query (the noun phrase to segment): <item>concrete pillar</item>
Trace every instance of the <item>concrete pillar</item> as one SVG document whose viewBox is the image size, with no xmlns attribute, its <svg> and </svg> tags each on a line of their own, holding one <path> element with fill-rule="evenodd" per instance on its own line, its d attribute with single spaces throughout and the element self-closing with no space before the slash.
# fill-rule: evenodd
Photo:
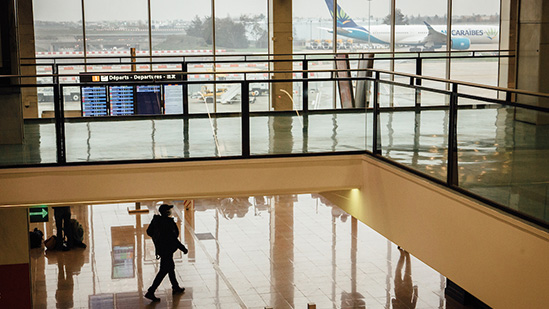
<svg viewBox="0 0 549 309">
<path fill-rule="evenodd" d="M 0 208 L 0 237 L 2 240 L 0 244 L 0 278 L 0 308 L 31 308 L 31 293 L 29 244 L 28 239 L 29 237 L 28 216 L 26 208 Z"/>
<path fill-rule="evenodd" d="M 22 58 L 35 58 L 36 55 L 35 50 L 34 25 L 33 4 L 33 0 L 17 0 L 17 11 L 18 17 L 17 21 L 18 25 L 18 37 L 19 55 L 22 59 L 20 64 L 34 64 L 35 60 L 25 60 Z M 39 118 L 38 111 L 37 88 L 21 88 L 21 98 L 23 106 L 23 116 L 25 119 L 30 118 Z M 36 66 L 21 66 L 20 71 L 21 75 L 30 76 L 36 75 Z M 36 77 L 22 78 L 22 84 L 36 84 Z"/>
<path fill-rule="evenodd" d="M 18 83 L 17 79 L 13 78 L 2 78 L 0 81 L 1 86 L 0 89 L 0 112 L 0 144 L 21 144 L 23 140 L 23 124 L 21 102 L 21 95 L 18 87 L 9 87 Z M 19 74 L 19 58 L 17 44 L 18 40 L 17 35 L 15 2 L 11 0 L 9 1 L 0 1 L 0 55 L 1 59 L 0 64 L 0 75 L 15 75 Z"/>
<path fill-rule="evenodd" d="M 549 77 L 546 73 L 549 69 L 549 2 L 542 0 L 521 0 L 520 4 L 518 41 L 517 88 L 537 92 L 549 93 Z M 549 124 L 549 115 L 546 113 L 517 109 L 516 116 L 516 120 L 537 124 Z M 549 107 L 549 100 L 545 99 L 539 99 L 529 96 L 518 96 L 518 102 L 535 106 Z"/>
<path fill-rule="evenodd" d="M 519 0 L 501 0 L 500 17 L 500 49 L 505 50 L 510 50 L 516 54 L 517 44 L 517 34 L 518 16 Z M 499 83 L 501 87 L 516 88 L 516 58 L 512 57 L 512 58 L 500 58 Z M 502 99 L 505 99 L 505 94 L 502 94 Z"/>
<path fill-rule="evenodd" d="M 291 55 L 293 50 L 292 4 L 292 0 L 269 0 L 269 12 L 270 16 L 269 21 L 269 27 L 271 42 L 269 52 L 276 55 L 272 58 L 276 60 L 292 59 L 292 56 L 275 56 L 285 54 Z M 284 90 L 292 96 L 293 91 L 292 82 L 286 83 L 273 83 L 271 87 L 271 99 L 274 110 L 293 110 L 292 100 L 281 90 Z M 293 66 L 291 61 L 275 62 L 271 64 L 271 70 L 276 71 L 291 71 Z M 292 79 L 292 73 L 274 73 L 272 79 Z"/>
</svg>

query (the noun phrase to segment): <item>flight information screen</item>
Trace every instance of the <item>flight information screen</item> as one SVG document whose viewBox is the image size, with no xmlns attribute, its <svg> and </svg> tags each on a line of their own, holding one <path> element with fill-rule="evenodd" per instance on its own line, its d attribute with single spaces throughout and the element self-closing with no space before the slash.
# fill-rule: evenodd
<svg viewBox="0 0 549 309">
<path fill-rule="evenodd" d="M 82 99 L 82 115 L 85 117 L 104 116 L 108 116 L 107 95 L 106 88 L 103 86 L 94 86 L 90 87 L 81 87 Z"/>
<path fill-rule="evenodd" d="M 136 86 L 137 108 L 137 113 L 141 115 L 162 114 L 161 103 L 161 85 L 142 85 L 140 86 Z"/>
<path fill-rule="evenodd" d="M 133 115 L 135 110 L 134 105 L 134 95 L 133 86 L 109 86 L 109 93 L 111 116 L 126 115 Z"/>
<path fill-rule="evenodd" d="M 183 89 L 182 85 L 164 85 L 164 94 L 165 114 L 183 114 Z"/>
</svg>

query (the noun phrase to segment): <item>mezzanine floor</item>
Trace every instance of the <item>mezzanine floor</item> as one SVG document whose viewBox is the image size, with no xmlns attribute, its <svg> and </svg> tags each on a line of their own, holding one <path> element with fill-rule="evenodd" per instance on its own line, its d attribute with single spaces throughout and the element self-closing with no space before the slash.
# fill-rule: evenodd
<svg viewBox="0 0 549 309">
<path fill-rule="evenodd" d="M 464 188 L 515 210 L 545 221 L 549 221 L 549 184 L 547 178 L 549 167 L 546 159 L 549 155 L 549 126 L 538 126 L 513 120 L 513 109 L 498 108 L 459 110 L 457 135 L 458 141 L 458 155 L 459 185 Z M 239 116 L 225 117 L 212 118 L 120 120 L 116 118 L 101 121 L 89 120 L 69 120 L 65 126 L 66 142 L 66 155 L 68 163 L 190 158 L 237 157 L 242 155 L 242 122 Z M 296 114 L 292 115 L 254 116 L 250 118 L 250 155 L 283 155 L 305 153 L 331 153 L 372 150 L 373 113 L 332 112 L 305 116 Z M 448 110 L 438 110 L 381 112 L 380 123 L 382 155 L 390 159 L 442 180 L 447 178 Z M 56 163 L 55 124 L 30 122 L 25 125 L 25 142 L 21 145 L 0 145 L 0 165 L 4 167 L 29 164 Z"/>
</svg>

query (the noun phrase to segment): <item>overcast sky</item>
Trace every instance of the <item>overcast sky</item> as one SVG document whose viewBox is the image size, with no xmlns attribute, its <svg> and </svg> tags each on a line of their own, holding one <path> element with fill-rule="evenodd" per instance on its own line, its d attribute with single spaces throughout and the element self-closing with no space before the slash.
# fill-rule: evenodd
<svg viewBox="0 0 549 309">
<path fill-rule="evenodd" d="M 147 0 L 86 0 L 86 21 L 117 20 L 147 20 Z M 211 0 L 151 0 L 152 18 L 158 20 L 191 19 L 196 15 L 202 16 L 209 15 L 211 10 Z M 33 0 L 35 20 L 62 21 L 77 21 L 81 19 L 81 0 Z M 267 0 L 216 0 L 216 15 L 220 17 L 233 16 L 237 17 L 243 14 L 266 14 L 267 6 Z M 414 15 L 431 16 L 436 14 L 440 16 L 446 14 L 446 0 L 397 0 L 397 7 L 406 15 Z M 454 15 L 469 15 L 473 13 L 481 15 L 491 15 L 499 13 L 499 0 L 453 0 L 454 6 Z M 324 0 L 293 0 L 294 12 L 294 17 L 328 18 L 329 14 Z M 355 16 L 364 18 L 368 16 L 368 0 L 338 0 L 338 4 L 352 17 Z M 390 0 L 371 0 L 371 14 L 375 17 L 384 17 L 389 13 L 390 5 Z"/>
</svg>

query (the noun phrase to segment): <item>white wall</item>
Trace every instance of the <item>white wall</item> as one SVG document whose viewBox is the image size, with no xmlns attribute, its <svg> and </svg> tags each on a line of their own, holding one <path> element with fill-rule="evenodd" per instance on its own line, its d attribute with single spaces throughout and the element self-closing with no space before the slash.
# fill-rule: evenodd
<svg viewBox="0 0 549 309">
<path fill-rule="evenodd" d="M 0 170 L 0 205 L 64 204 L 94 202 L 131 201 L 149 199 L 189 199 L 201 197 L 212 197 L 324 192 L 325 196 L 357 218 L 402 247 L 489 305 L 495 308 L 538 308 L 549 303 L 549 293 L 545 292 L 549 284 L 549 234 L 474 201 L 367 156 L 349 156 L 317 157 L 173 163 L 134 164 L 106 166 L 83 166 Z"/>
<path fill-rule="evenodd" d="M 432 267 L 493 308 L 541 308 L 549 304 L 549 257 L 549 233 L 542 231 L 465 197 L 449 191 L 445 188 L 429 182 L 369 157 L 363 157 L 363 185 L 361 190 L 326 192 L 322 194 L 357 218 Z"/>
</svg>

